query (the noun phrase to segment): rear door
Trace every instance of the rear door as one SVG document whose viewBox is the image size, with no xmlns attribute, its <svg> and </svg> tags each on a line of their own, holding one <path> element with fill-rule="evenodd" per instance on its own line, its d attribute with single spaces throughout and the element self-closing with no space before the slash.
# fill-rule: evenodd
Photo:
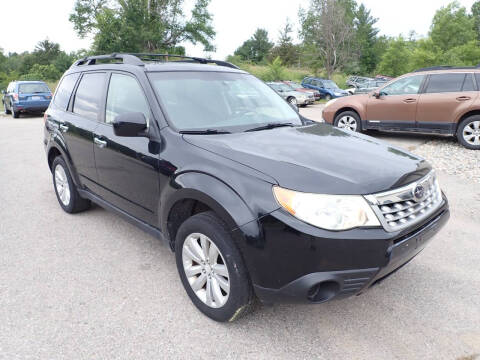
<svg viewBox="0 0 480 360">
<path fill-rule="evenodd" d="M 127 73 L 112 73 L 108 87 L 104 117 L 95 132 L 94 149 L 99 184 L 101 185 L 101 196 L 107 201 L 139 219 L 152 225 L 157 225 L 156 217 L 159 194 L 158 151 L 158 143 L 152 141 L 146 137 L 119 137 L 114 134 L 112 123 L 116 116 L 127 113 L 136 112 L 142 112 L 150 123 L 153 119 L 144 90 L 135 77 Z"/>
<path fill-rule="evenodd" d="M 453 133 L 455 128 L 455 123 L 459 116 L 467 112 L 471 107 L 478 94 L 476 87 L 477 86 L 472 73 L 441 73 L 429 75 L 425 88 L 424 93 L 420 95 L 416 119 L 418 128 L 430 131 L 435 131 L 449 133 Z"/>
<path fill-rule="evenodd" d="M 407 130 L 416 128 L 416 115 L 420 89 L 422 88 L 425 77 L 425 75 L 413 75 L 407 77 L 401 78 L 386 86 L 379 90 L 380 95 L 378 98 L 372 95 L 369 96 L 367 107 L 367 128 L 374 128 L 398 130 Z"/>
<path fill-rule="evenodd" d="M 105 90 L 106 78 L 106 72 L 89 72 L 83 74 L 78 83 L 73 97 L 70 102 L 67 112 L 63 112 L 57 119 L 73 164 L 80 179 L 82 185 L 94 192 L 98 192 L 97 183 L 97 175 L 94 156 L 93 145 L 93 137 L 94 131 L 98 125 L 101 112 L 101 105 Z M 55 97 L 55 105 L 57 102 L 57 97 L 69 96 L 68 89 L 70 85 L 78 74 L 73 74 L 65 76 Z M 65 91 L 62 89 L 65 81 Z"/>
</svg>

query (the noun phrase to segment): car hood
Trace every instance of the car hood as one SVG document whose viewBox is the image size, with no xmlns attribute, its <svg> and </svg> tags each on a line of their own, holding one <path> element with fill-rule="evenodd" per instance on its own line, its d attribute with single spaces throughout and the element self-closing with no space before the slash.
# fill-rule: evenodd
<svg viewBox="0 0 480 360">
<path fill-rule="evenodd" d="M 261 131 L 220 135 L 184 135 L 185 140 L 194 145 L 257 170 L 275 179 L 280 186 L 299 191 L 315 193 L 340 194 L 370 194 L 394 188 L 419 179 L 430 170 L 429 164 L 419 157 L 371 137 L 336 128 L 326 124 L 317 124 L 308 126 L 279 128 Z"/>
</svg>

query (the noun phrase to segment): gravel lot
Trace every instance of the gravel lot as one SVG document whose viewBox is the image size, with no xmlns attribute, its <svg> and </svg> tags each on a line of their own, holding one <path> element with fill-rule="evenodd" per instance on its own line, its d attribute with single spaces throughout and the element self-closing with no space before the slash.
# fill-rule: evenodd
<svg viewBox="0 0 480 360">
<path fill-rule="evenodd" d="M 42 119 L 33 117 L 14 119 L 0 116 L 0 289 L 0 359 L 212 359 L 435 359 L 473 359 L 480 351 L 480 244 L 479 239 L 480 189 L 461 176 L 439 171 L 440 182 L 450 200 L 452 216 L 448 224 L 419 256 L 388 279 L 361 296 L 319 305 L 298 305 L 280 304 L 269 307 L 259 307 L 255 313 L 233 324 L 218 324 L 201 315 L 190 302 L 178 278 L 173 255 L 163 244 L 120 218 L 98 207 L 77 215 L 68 215 L 62 211 L 56 200 L 42 145 Z M 418 142 L 402 139 L 407 148 Z"/>
</svg>

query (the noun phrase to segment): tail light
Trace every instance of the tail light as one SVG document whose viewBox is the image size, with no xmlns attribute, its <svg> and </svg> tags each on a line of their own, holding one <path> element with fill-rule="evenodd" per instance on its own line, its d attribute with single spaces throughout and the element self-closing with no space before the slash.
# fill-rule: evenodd
<svg viewBox="0 0 480 360">
<path fill-rule="evenodd" d="M 15 101 L 18 101 L 19 99 L 19 95 L 17 93 L 13 93 L 13 97 Z"/>
</svg>

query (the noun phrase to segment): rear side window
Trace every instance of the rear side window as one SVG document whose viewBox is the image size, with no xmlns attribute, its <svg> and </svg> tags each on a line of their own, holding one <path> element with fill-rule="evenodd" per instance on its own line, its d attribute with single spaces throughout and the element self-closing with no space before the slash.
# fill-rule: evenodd
<svg viewBox="0 0 480 360">
<path fill-rule="evenodd" d="M 55 106 L 62 110 L 66 110 L 73 90 L 76 82 L 79 76 L 79 73 L 70 74 L 65 76 L 58 87 L 56 92 L 55 97 L 53 102 Z"/>
<path fill-rule="evenodd" d="M 73 112 L 79 115 L 92 120 L 97 120 L 100 112 L 100 107 L 105 81 L 105 73 L 85 73 L 83 76 L 77 89 L 74 104 Z"/>
<path fill-rule="evenodd" d="M 465 80 L 463 86 L 462 91 L 475 91 L 473 76 L 473 74 L 466 74 Z"/>
<path fill-rule="evenodd" d="M 304 82 L 304 84 L 311 84 L 311 79 L 305 79 Z"/>
<path fill-rule="evenodd" d="M 148 121 L 150 114 L 150 110 L 142 89 L 134 77 L 126 75 L 116 74 L 112 74 L 109 86 L 106 110 L 106 115 L 105 119 L 106 123 L 112 123 L 116 116 L 127 113 L 138 112 L 143 113 Z"/>
<path fill-rule="evenodd" d="M 465 78 L 465 74 L 459 73 L 452 73 L 450 74 L 434 74 L 430 76 L 427 87 L 425 91 L 427 93 L 433 93 L 456 92 L 461 92 L 462 88 Z"/>
</svg>

